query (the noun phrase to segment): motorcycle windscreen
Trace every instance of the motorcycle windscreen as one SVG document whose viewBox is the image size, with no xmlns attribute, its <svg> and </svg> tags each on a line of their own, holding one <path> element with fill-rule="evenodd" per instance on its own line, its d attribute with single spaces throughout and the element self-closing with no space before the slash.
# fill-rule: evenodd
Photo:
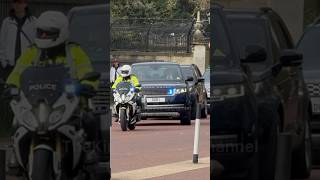
<svg viewBox="0 0 320 180">
<path fill-rule="evenodd" d="M 26 69 L 22 74 L 20 83 L 21 85 L 21 89 L 30 103 L 33 105 L 38 104 L 41 100 L 49 104 L 47 105 L 53 105 L 62 94 L 64 91 L 66 81 L 70 80 L 69 72 L 68 68 L 61 65 L 51 65 L 53 66 L 37 67 L 31 67 Z"/>
<path fill-rule="evenodd" d="M 132 84 L 129 82 L 122 82 L 117 85 L 116 90 L 120 95 L 124 94 L 128 94 L 130 91 L 132 87 Z"/>
</svg>

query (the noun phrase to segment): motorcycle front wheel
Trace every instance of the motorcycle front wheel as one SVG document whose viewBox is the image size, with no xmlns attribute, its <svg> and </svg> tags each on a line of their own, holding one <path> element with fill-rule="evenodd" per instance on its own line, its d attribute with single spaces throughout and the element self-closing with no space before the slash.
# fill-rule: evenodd
<svg viewBox="0 0 320 180">
<path fill-rule="evenodd" d="M 120 109 L 119 112 L 119 117 L 120 115 L 119 119 L 122 131 L 127 131 L 127 123 L 126 110 L 124 109 Z"/>
<path fill-rule="evenodd" d="M 55 180 L 53 170 L 52 164 L 53 166 L 53 161 L 52 152 L 49 151 L 44 149 L 39 149 L 35 151 L 34 150 L 33 161 L 32 171 L 31 180 Z"/>
</svg>

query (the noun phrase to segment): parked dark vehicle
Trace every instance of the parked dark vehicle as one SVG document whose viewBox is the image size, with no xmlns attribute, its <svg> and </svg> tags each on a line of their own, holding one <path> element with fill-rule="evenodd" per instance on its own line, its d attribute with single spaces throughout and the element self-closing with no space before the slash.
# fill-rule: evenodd
<svg viewBox="0 0 320 180">
<path fill-rule="evenodd" d="M 264 8 L 256 11 L 226 10 L 228 20 L 235 36 L 242 55 L 248 54 L 248 51 L 252 53 L 252 57 L 241 60 L 242 62 L 249 66 L 252 73 L 252 78 L 255 85 L 255 91 L 258 101 L 259 111 L 259 117 L 262 130 L 262 135 L 261 140 L 263 148 L 260 153 L 264 154 L 261 159 L 266 166 L 260 170 L 265 180 L 275 179 L 277 141 L 280 133 L 285 132 L 291 134 L 293 138 L 292 155 L 292 178 L 309 178 L 311 170 L 311 134 L 310 127 L 311 107 L 310 100 L 301 69 L 302 55 L 295 50 L 293 44 L 291 36 L 286 26 L 280 17 L 272 10 L 268 8 Z M 260 63 L 255 62 L 260 59 Z"/>
<path fill-rule="evenodd" d="M 297 46 L 298 50 L 302 52 L 304 57 L 303 66 L 303 73 L 311 99 L 312 105 L 312 114 L 311 127 L 312 131 L 313 151 L 313 162 L 318 165 L 320 164 L 320 105 L 320 60 L 320 52 L 318 47 L 320 40 L 320 17 L 316 21 L 307 27 Z"/>
<path fill-rule="evenodd" d="M 189 77 L 185 80 L 182 74 L 182 71 L 180 65 L 175 63 L 157 62 L 149 62 L 147 63 L 137 63 L 132 65 L 132 73 L 136 75 L 138 78 L 142 87 L 141 93 L 143 96 L 142 101 L 141 120 L 150 117 L 173 117 L 180 118 L 180 123 L 183 125 L 191 125 L 191 98 L 189 90 L 188 82 L 193 81 L 193 77 Z"/>
<path fill-rule="evenodd" d="M 206 118 L 207 116 L 207 95 L 206 90 L 204 84 L 204 79 L 199 69 L 196 64 L 192 64 L 190 65 L 181 65 L 182 72 L 185 79 L 189 77 L 193 77 L 193 81 L 188 82 L 189 84 L 189 89 L 191 96 L 192 105 L 191 114 L 191 119 L 196 119 L 197 105 L 199 102 L 201 105 L 201 118 Z"/>
<path fill-rule="evenodd" d="M 101 74 L 99 87 L 96 96 L 92 98 L 92 103 L 95 116 L 100 117 L 101 125 L 101 144 L 103 148 L 98 147 L 101 153 L 99 154 L 102 171 L 107 170 L 106 180 L 111 178 L 110 157 L 110 128 L 111 124 L 110 101 L 109 103 L 110 95 L 110 89 L 108 68 L 109 66 L 107 60 L 109 56 L 109 52 L 107 51 L 109 42 L 108 30 L 106 24 L 108 17 L 109 6 L 107 5 L 99 5 L 76 7 L 71 9 L 68 15 L 70 23 L 70 40 L 74 42 L 79 43 L 88 55 L 96 71 Z"/>
<path fill-rule="evenodd" d="M 211 96 L 212 102 L 210 126 L 211 144 L 211 165 L 216 160 L 222 165 L 224 170 L 221 174 L 221 178 L 225 179 L 236 178 L 234 179 L 242 178 L 248 180 L 259 179 L 256 174 L 258 165 L 258 160 L 256 150 L 259 149 L 258 145 L 259 130 L 257 102 L 254 92 L 253 85 L 251 82 L 251 73 L 245 65 L 241 64 L 239 52 L 227 21 L 222 7 L 214 5 L 211 10 L 213 24 L 211 28 L 213 33 L 211 39 L 212 43 L 211 52 L 211 69 L 212 73 L 211 78 L 215 80 L 211 82 Z M 220 177 L 213 177 L 216 174 L 214 166 L 211 172 L 211 177 L 218 179 Z M 248 146 L 253 148 L 246 149 Z"/>
</svg>

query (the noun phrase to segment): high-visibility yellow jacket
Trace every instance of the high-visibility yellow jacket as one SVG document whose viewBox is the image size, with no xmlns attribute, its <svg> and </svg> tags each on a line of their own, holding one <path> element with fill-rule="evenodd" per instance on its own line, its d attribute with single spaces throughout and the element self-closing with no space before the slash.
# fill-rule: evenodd
<svg viewBox="0 0 320 180">
<path fill-rule="evenodd" d="M 130 78 L 129 78 L 125 80 L 124 79 L 122 76 L 118 76 L 118 77 L 112 87 L 112 89 L 116 89 L 117 85 L 121 82 L 131 82 L 135 88 L 139 89 L 140 91 L 141 89 L 140 84 L 138 78 L 134 75 L 130 75 Z"/>
<path fill-rule="evenodd" d="M 9 76 L 6 82 L 8 84 L 14 85 L 20 88 L 20 79 L 21 75 L 27 68 L 32 66 L 34 61 L 37 59 L 39 49 L 37 47 L 33 46 L 28 48 L 27 48 L 18 60 L 15 67 Z M 90 72 L 93 72 L 94 70 L 88 56 L 87 55 L 82 49 L 79 45 L 73 44 L 69 44 L 70 54 L 72 58 L 73 62 L 74 75 L 70 75 L 74 78 L 75 78 L 80 80 L 84 75 Z M 67 67 L 69 67 L 69 65 L 65 56 L 58 56 L 55 60 L 55 62 L 59 64 L 63 64 Z M 98 81 L 93 82 L 91 81 L 84 81 L 81 83 L 90 85 L 97 89 L 98 85 Z"/>
</svg>

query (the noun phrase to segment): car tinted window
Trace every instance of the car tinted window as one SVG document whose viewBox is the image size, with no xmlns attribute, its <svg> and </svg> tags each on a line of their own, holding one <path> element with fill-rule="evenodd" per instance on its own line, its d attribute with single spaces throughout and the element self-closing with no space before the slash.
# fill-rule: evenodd
<svg viewBox="0 0 320 180">
<path fill-rule="evenodd" d="M 217 65 L 228 65 L 232 64 L 230 60 L 231 52 L 230 42 L 229 42 L 225 26 L 222 22 L 221 16 L 214 11 L 213 15 L 212 36 L 211 40 L 213 56 L 213 60 L 212 61 L 214 66 Z"/>
<path fill-rule="evenodd" d="M 161 64 L 141 64 L 137 65 L 133 65 L 132 69 L 132 73 L 136 75 L 140 81 L 155 81 L 153 82 L 162 81 L 182 81 L 183 79 L 182 73 L 179 65 Z"/>
<path fill-rule="evenodd" d="M 299 44 L 298 45 L 298 50 L 303 53 L 304 59 L 303 64 L 303 68 L 306 69 L 319 69 L 320 65 L 320 60 L 319 62 L 320 57 L 320 53 L 318 43 L 319 45 L 320 39 L 320 28 L 312 28 L 307 31 L 306 31 Z"/>
<path fill-rule="evenodd" d="M 182 68 L 182 72 L 184 79 L 187 79 L 189 77 L 193 77 L 194 81 L 196 81 L 196 77 L 197 78 L 195 73 L 192 67 L 182 67 L 181 70 Z"/>
<path fill-rule="evenodd" d="M 106 14 L 102 13 L 86 13 L 84 14 L 80 13 L 76 13 L 71 17 L 70 28 L 70 40 L 74 42 L 79 43 L 91 59 L 91 61 L 107 61 L 107 49 L 108 45 L 106 41 L 107 39 L 107 35 Z"/>
<path fill-rule="evenodd" d="M 246 53 L 245 52 L 246 47 L 250 45 L 257 45 L 263 48 L 268 52 L 270 52 L 270 45 L 269 38 L 267 30 L 266 22 L 262 19 L 258 19 L 244 18 L 245 19 L 234 17 L 236 18 L 230 17 L 228 17 L 232 30 L 232 31 L 235 36 L 237 44 L 240 50 L 240 55 L 241 57 L 245 57 Z M 261 63 L 251 63 L 250 66 L 253 71 L 260 71 L 260 70 L 265 68 L 269 64 L 269 60 L 265 61 Z M 267 55 L 270 56 L 270 53 L 267 53 Z M 266 58 L 270 60 L 270 57 Z"/>
</svg>

